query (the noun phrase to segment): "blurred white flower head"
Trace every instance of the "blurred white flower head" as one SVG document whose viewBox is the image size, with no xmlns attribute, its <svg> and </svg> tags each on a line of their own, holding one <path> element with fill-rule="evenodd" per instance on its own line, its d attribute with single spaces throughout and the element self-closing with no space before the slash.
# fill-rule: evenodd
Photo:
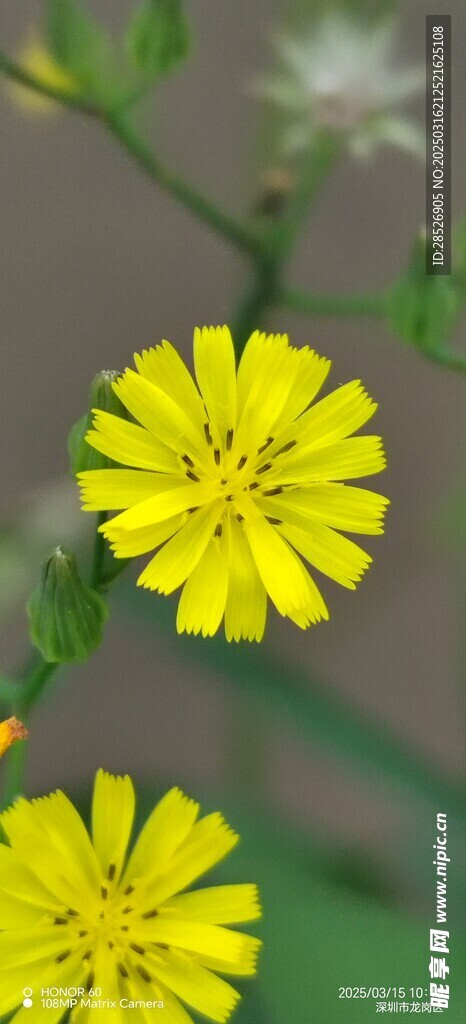
<svg viewBox="0 0 466 1024">
<path fill-rule="evenodd" d="M 365 25 L 341 14 L 328 15 L 302 38 L 280 35 L 274 40 L 281 70 L 260 80 L 256 91 L 264 98 L 281 107 L 289 120 L 282 137 L 283 150 L 289 153 L 305 150 L 319 130 L 326 129 L 345 136 L 353 154 L 360 157 L 370 156 L 374 148 L 381 143 L 397 146 L 417 155 L 424 154 L 424 138 L 420 127 L 398 113 L 398 107 L 424 89 L 424 71 L 421 66 L 402 68 L 397 67 L 394 60 L 394 23 L 385 21 L 377 25 Z"/>
</svg>

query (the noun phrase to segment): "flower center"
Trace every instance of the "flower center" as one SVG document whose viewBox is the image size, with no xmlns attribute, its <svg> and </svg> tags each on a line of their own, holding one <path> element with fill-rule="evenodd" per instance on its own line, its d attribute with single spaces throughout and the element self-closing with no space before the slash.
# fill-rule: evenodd
<svg viewBox="0 0 466 1024">
<path fill-rule="evenodd" d="M 144 945 L 138 935 L 138 929 L 143 921 L 158 915 L 156 909 L 141 914 L 136 902 L 132 897 L 135 887 L 129 884 L 124 890 L 112 884 L 115 874 L 115 865 L 110 865 L 109 871 L 93 903 L 89 902 L 83 910 L 79 911 L 72 908 L 65 909 L 61 915 L 54 918 L 53 923 L 63 929 L 63 949 L 55 958 L 57 964 L 61 963 L 73 953 L 77 953 L 83 962 L 87 972 L 86 988 L 91 990 L 95 981 L 95 956 L 98 945 L 104 942 L 112 953 L 119 973 L 124 979 L 129 976 L 128 966 L 132 966 L 146 983 L 152 982 L 152 975 L 148 967 L 146 954 L 150 948 L 152 954 L 157 953 L 157 944 L 150 942 Z"/>
<path fill-rule="evenodd" d="M 278 466 L 277 461 L 297 444 L 295 438 L 280 445 L 280 440 L 270 435 L 256 448 L 241 452 L 236 442 L 233 428 L 229 428 L 226 432 L 221 446 L 216 446 L 213 440 L 210 422 L 205 422 L 204 429 L 207 445 L 206 459 L 202 461 L 193 454 L 185 453 L 181 455 L 181 460 L 186 477 L 194 482 L 213 482 L 216 486 L 212 499 L 222 498 L 225 503 L 221 519 L 234 514 L 240 522 L 244 518 L 237 504 L 241 495 L 246 491 L 252 497 L 265 497 L 281 494 L 285 487 L 279 485 L 272 485 L 270 481 L 274 468 Z M 215 529 L 215 536 L 222 536 L 222 520 Z M 266 517 L 272 522 L 278 523 L 279 521 Z M 193 507 L 189 512 L 197 511 Z"/>
</svg>

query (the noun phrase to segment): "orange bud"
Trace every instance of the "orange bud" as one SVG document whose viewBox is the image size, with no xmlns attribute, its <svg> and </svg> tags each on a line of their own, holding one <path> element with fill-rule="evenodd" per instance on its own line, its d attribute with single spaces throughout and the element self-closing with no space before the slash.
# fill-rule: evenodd
<svg viewBox="0 0 466 1024">
<path fill-rule="evenodd" d="M 28 730 L 16 717 L 12 717 L 7 720 L 0 723 L 0 758 L 9 749 L 12 744 L 19 740 L 25 739 L 28 735 Z"/>
</svg>

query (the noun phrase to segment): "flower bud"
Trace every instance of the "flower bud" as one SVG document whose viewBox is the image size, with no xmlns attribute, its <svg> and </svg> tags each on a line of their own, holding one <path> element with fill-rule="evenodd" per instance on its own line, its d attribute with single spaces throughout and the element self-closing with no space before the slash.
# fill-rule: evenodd
<svg viewBox="0 0 466 1024">
<path fill-rule="evenodd" d="M 12 717 L 0 723 L 0 757 L 4 755 L 14 742 L 27 738 L 28 732 L 24 725 L 14 717 Z"/>
<path fill-rule="evenodd" d="M 92 409 L 99 409 L 113 414 L 127 420 L 129 414 L 113 390 L 113 383 L 120 375 L 118 371 L 111 370 L 98 372 L 91 385 L 89 399 L 89 411 L 72 427 L 68 440 L 68 447 L 73 475 L 88 470 L 107 468 L 115 466 L 115 462 L 91 447 L 85 439 L 88 431 L 92 426 Z"/>
<path fill-rule="evenodd" d="M 450 276 L 426 275 L 426 233 L 421 233 L 414 244 L 410 263 L 403 275 L 393 287 L 389 297 L 388 313 L 392 328 L 401 339 L 427 352 L 439 349 L 450 337 L 457 317 L 459 305 L 457 291 Z"/>
<path fill-rule="evenodd" d="M 46 662 L 84 662 L 101 641 L 103 628 L 108 612 L 106 604 L 95 590 L 83 584 L 79 575 L 74 555 L 64 551 L 58 546 L 43 567 L 40 584 L 30 597 L 27 607 L 30 624 L 30 637 L 33 644 L 38 648 Z"/>
</svg>

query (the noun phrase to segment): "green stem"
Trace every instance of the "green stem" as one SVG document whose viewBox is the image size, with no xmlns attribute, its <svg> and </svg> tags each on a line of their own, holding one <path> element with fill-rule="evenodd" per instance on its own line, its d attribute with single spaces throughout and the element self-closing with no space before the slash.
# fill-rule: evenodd
<svg viewBox="0 0 466 1024">
<path fill-rule="evenodd" d="M 12 747 L 9 753 L 7 760 L 4 777 L 4 784 L 3 807 L 8 807 L 16 798 L 22 794 L 23 788 L 24 770 L 27 751 L 27 741 L 21 740 Z"/>
<path fill-rule="evenodd" d="M 281 305 L 298 313 L 341 317 L 357 315 L 379 317 L 385 316 L 387 305 L 387 298 L 384 293 L 371 295 L 320 295 L 294 290 L 285 290 L 277 295 L 277 305 Z"/>
<path fill-rule="evenodd" d="M 241 225 L 178 176 L 167 169 L 139 135 L 121 112 L 108 112 L 106 122 L 110 132 L 148 176 L 192 213 L 206 223 L 215 232 L 221 235 L 241 250 L 252 256 L 258 255 L 259 243 L 251 231 Z"/>
<path fill-rule="evenodd" d="M 94 542 L 94 547 L 92 563 L 90 575 L 89 584 L 93 589 L 98 590 L 101 588 L 103 581 L 103 570 L 105 555 L 105 538 L 98 528 L 106 521 L 106 512 L 99 512 L 97 516 L 96 531 Z"/>
</svg>

